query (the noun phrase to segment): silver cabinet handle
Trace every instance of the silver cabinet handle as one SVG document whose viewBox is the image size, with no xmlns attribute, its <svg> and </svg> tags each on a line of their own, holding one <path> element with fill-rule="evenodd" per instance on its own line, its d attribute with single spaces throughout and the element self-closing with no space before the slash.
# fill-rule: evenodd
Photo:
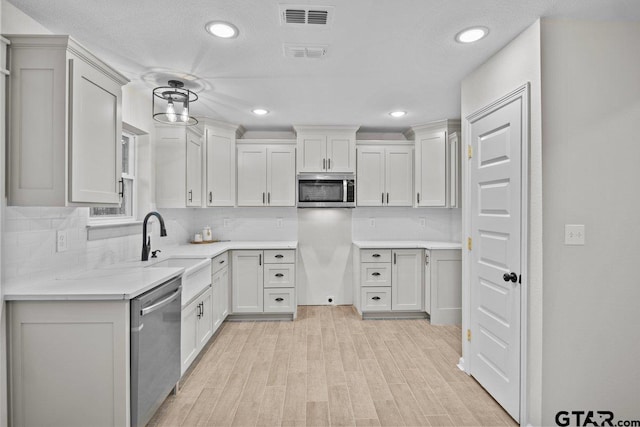
<svg viewBox="0 0 640 427">
<path fill-rule="evenodd" d="M 168 304 L 174 300 L 180 295 L 182 287 L 180 285 L 175 292 L 165 299 L 159 302 L 141 310 L 141 317 L 151 313 L 164 306 Z"/>
</svg>

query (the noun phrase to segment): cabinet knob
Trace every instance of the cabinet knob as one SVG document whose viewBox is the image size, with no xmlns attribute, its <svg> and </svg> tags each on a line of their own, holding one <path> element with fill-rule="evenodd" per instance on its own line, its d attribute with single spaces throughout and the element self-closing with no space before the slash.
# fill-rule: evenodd
<svg viewBox="0 0 640 427">
<path fill-rule="evenodd" d="M 372 300 L 377 301 L 381 299 L 379 296 L 376 296 L 372 297 Z"/>
<path fill-rule="evenodd" d="M 281 273 L 277 273 L 276 275 L 275 273 L 275 277 L 283 277 L 285 276 Z"/>
<path fill-rule="evenodd" d="M 280 302 L 284 301 L 284 299 L 280 297 L 276 298 L 275 299 L 276 302 Z"/>
</svg>

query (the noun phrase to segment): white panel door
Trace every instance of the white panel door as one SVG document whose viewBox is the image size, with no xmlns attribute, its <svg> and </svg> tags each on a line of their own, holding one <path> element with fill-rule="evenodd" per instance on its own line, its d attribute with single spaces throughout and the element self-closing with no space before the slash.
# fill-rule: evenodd
<svg viewBox="0 0 640 427">
<path fill-rule="evenodd" d="M 266 184 L 265 180 L 267 175 L 266 146 L 261 146 L 248 145 L 244 146 L 239 146 L 237 152 L 237 190 L 238 206 L 265 206 L 267 197 Z"/>
<path fill-rule="evenodd" d="M 200 307 L 198 325 L 198 348 L 201 350 L 211 337 L 213 333 L 213 325 L 215 320 L 214 305 L 212 294 L 212 289 L 210 286 L 201 296 L 199 299 L 200 303 Z"/>
<path fill-rule="evenodd" d="M 186 176 L 186 206 L 194 207 L 198 207 L 202 206 L 202 155 L 203 151 L 202 142 L 202 137 L 191 131 L 187 130 Z"/>
<path fill-rule="evenodd" d="M 460 207 L 461 190 L 460 169 L 460 140 L 458 132 L 454 132 L 448 136 L 449 176 L 449 207 L 455 208 Z"/>
<path fill-rule="evenodd" d="M 184 374 L 198 354 L 198 334 L 197 329 L 199 304 L 201 300 L 197 299 L 187 306 L 182 309 L 181 314 L 181 374 Z"/>
<path fill-rule="evenodd" d="M 297 161 L 298 172 L 324 172 L 326 169 L 326 136 L 322 135 L 315 135 L 307 134 L 299 137 L 298 142 L 298 163 Z"/>
<path fill-rule="evenodd" d="M 235 143 L 234 139 L 229 137 L 215 134 L 211 131 L 207 131 L 206 154 L 206 179 L 207 183 L 206 198 L 206 206 L 235 206 L 235 167 L 236 163 L 235 154 Z"/>
<path fill-rule="evenodd" d="M 281 146 L 268 146 L 267 151 L 267 205 L 272 206 L 295 206 L 295 147 L 283 145 Z"/>
<path fill-rule="evenodd" d="M 385 149 L 382 147 L 368 147 L 362 146 L 358 147 L 357 154 L 358 159 L 357 164 L 357 206 L 383 206 L 385 199 Z"/>
<path fill-rule="evenodd" d="M 521 266 L 521 166 L 522 122 L 522 99 L 518 98 L 470 123 L 470 138 L 473 149 L 473 157 L 470 161 L 471 234 L 473 245 L 470 255 L 470 304 L 471 308 L 470 321 L 472 336 L 470 343 L 470 372 L 479 382 L 507 411 L 514 419 L 519 420 L 520 390 L 520 287 L 518 282 Z M 513 271 L 516 281 L 506 280 Z"/>
<path fill-rule="evenodd" d="M 327 157 L 326 170 L 329 172 L 341 172 L 339 173 L 355 172 L 356 155 L 355 150 L 355 141 L 350 136 L 328 136 L 326 148 Z"/>
<path fill-rule="evenodd" d="M 410 147 L 394 147 L 385 149 L 385 201 L 387 206 L 412 206 L 413 188 L 413 183 L 414 179 L 413 172 L 413 149 Z"/>
<path fill-rule="evenodd" d="M 242 251 L 233 251 L 232 256 L 232 301 L 233 313 L 263 313 L 263 251 L 254 251 L 244 250 Z"/>
<path fill-rule="evenodd" d="M 423 296 L 422 292 L 423 286 L 422 278 L 423 264 L 423 249 L 398 249 L 393 251 L 392 256 L 392 296 L 391 303 L 392 311 L 422 311 Z"/>
<path fill-rule="evenodd" d="M 419 201 L 417 206 L 432 207 L 446 206 L 446 185 L 447 181 L 446 170 L 446 132 L 440 132 L 429 136 L 423 137 L 416 141 L 416 154 L 418 158 L 419 169 L 416 177 L 417 185 L 416 191 Z"/>
<path fill-rule="evenodd" d="M 217 330 L 223 321 L 222 316 L 222 305 L 221 301 L 222 297 L 222 284 L 223 276 L 222 271 L 219 271 L 212 276 L 211 296 L 212 300 L 212 323 L 213 321 L 212 330 L 213 334 Z"/>
<path fill-rule="evenodd" d="M 70 202 L 120 204 L 119 183 L 121 176 L 121 141 L 122 123 L 120 106 L 122 94 L 121 86 L 90 65 L 79 59 L 69 59 L 69 66 L 71 93 L 69 100 L 69 108 L 71 116 L 69 133 L 71 172 L 70 181 Z"/>
<path fill-rule="evenodd" d="M 227 266 L 218 272 L 220 284 L 220 318 L 222 323 L 225 320 L 229 313 L 229 300 L 230 290 L 229 269 Z"/>
</svg>

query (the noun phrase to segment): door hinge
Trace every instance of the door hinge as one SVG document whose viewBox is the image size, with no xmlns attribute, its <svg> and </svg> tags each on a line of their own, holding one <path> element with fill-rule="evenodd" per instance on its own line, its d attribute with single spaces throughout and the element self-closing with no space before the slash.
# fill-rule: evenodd
<svg viewBox="0 0 640 427">
<path fill-rule="evenodd" d="M 467 246 L 469 251 L 473 250 L 472 249 L 472 238 L 469 237 L 467 240 Z"/>
<path fill-rule="evenodd" d="M 471 330 L 469 329 L 467 329 L 467 340 L 470 341 L 471 341 L 471 335 L 472 337 Z"/>
<path fill-rule="evenodd" d="M 471 145 L 468 145 L 468 158 L 471 159 L 473 155 L 473 149 Z"/>
</svg>

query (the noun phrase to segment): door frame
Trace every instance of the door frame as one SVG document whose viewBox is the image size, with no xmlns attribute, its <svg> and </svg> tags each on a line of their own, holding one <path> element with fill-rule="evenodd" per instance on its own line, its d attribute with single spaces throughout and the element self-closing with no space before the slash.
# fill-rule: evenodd
<svg viewBox="0 0 640 427">
<path fill-rule="evenodd" d="M 530 132 L 530 83 L 526 81 L 523 85 L 472 113 L 463 119 L 462 144 L 462 152 L 465 153 L 471 143 L 471 124 L 493 112 L 514 101 L 520 99 L 522 107 L 521 146 L 521 199 L 520 254 L 521 262 L 520 359 L 520 416 L 518 421 L 522 425 L 526 425 L 528 421 L 527 392 L 528 376 L 527 378 L 528 306 L 528 242 L 529 160 Z M 471 302 L 470 298 L 471 284 L 470 276 L 471 266 L 471 257 L 466 246 L 467 237 L 471 236 L 471 215 L 470 160 L 467 155 L 462 163 L 462 189 L 464 202 L 462 208 L 462 238 L 463 242 L 462 259 L 462 355 L 458 367 L 470 375 L 469 357 L 465 361 L 465 355 L 470 355 L 470 344 L 467 340 L 465 331 L 470 328 Z"/>
</svg>

